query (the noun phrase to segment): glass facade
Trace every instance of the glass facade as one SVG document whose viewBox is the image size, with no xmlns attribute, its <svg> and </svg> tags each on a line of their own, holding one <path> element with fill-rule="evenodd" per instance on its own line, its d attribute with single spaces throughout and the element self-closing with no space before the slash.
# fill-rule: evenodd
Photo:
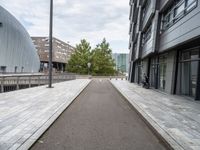
<svg viewBox="0 0 200 150">
<path fill-rule="evenodd" d="M 195 97 L 197 93 L 196 94 L 197 88 L 198 72 L 199 65 L 200 61 L 199 54 L 200 53 L 199 49 L 192 49 L 194 50 L 186 51 L 181 52 L 180 57 L 179 68 L 180 66 L 179 72 L 180 82 L 180 94 L 192 97 Z"/>
<path fill-rule="evenodd" d="M 163 23 L 162 29 L 163 31 L 168 29 L 170 27 L 180 19 L 183 17 L 197 6 L 197 0 L 175 0 L 175 1 L 171 7 L 169 7 L 169 9 L 165 11 L 165 13 L 163 14 L 162 25 Z"/>
<path fill-rule="evenodd" d="M 156 88 L 157 88 L 157 82 L 158 68 L 157 58 L 153 58 L 151 59 L 150 72 L 150 86 Z"/>
<path fill-rule="evenodd" d="M 166 75 L 167 61 L 167 57 L 165 54 L 164 56 L 160 56 L 159 59 L 159 63 L 158 68 L 159 66 L 158 71 L 158 88 L 162 90 L 165 90 L 166 80 Z"/>
<path fill-rule="evenodd" d="M 150 39 L 151 39 L 152 31 L 152 27 L 151 24 L 143 34 L 142 41 L 142 46 L 144 46 L 146 42 Z"/>
<path fill-rule="evenodd" d="M 135 77 L 135 82 L 139 83 L 138 84 L 142 83 L 142 65 L 141 61 L 140 61 L 136 63 L 136 69 L 135 69 L 136 71 L 135 74 L 136 72 Z"/>
<path fill-rule="evenodd" d="M 157 88 L 164 91 L 165 90 L 166 82 L 166 77 L 167 61 L 167 55 L 162 55 L 151 59 L 150 72 L 150 83 L 151 87 Z"/>
<path fill-rule="evenodd" d="M 113 52 L 112 57 L 115 61 L 116 66 L 115 67 L 116 70 L 121 72 L 124 73 L 128 72 L 129 64 L 128 60 L 129 62 L 129 54 L 118 53 L 114 53 Z"/>
</svg>

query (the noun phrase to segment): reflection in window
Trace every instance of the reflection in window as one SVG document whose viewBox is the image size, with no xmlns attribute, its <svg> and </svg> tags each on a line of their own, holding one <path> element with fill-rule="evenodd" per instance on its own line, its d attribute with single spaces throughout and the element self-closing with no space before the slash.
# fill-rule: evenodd
<svg viewBox="0 0 200 150">
<path fill-rule="evenodd" d="M 182 54 L 180 60 L 180 90 L 182 95 L 186 95 L 188 96 L 195 97 L 196 93 L 197 80 L 198 74 L 199 56 L 199 51 L 198 49 L 194 49 L 196 50 L 182 52 Z"/>
<path fill-rule="evenodd" d="M 162 24 L 162 31 L 163 31 L 169 28 L 170 27 L 180 19 L 188 13 L 197 6 L 197 0 L 178 0 L 174 2 L 163 15 Z"/>
<path fill-rule="evenodd" d="M 142 17 L 142 19 L 143 21 L 147 13 L 147 9 L 148 10 L 151 3 L 151 0 L 147 0 L 142 12 L 143 12 Z"/>
<path fill-rule="evenodd" d="M 159 77 L 158 75 L 159 81 L 158 79 L 159 84 L 158 85 L 159 89 L 164 90 L 165 90 L 166 80 L 166 76 L 167 62 L 167 57 L 165 54 L 164 56 L 160 56 L 159 59 L 159 67 L 158 72 L 159 70 Z"/>
<path fill-rule="evenodd" d="M 144 44 L 151 38 L 152 28 L 152 27 L 151 24 L 143 34 L 142 41 L 142 46 L 144 46 Z"/>
<path fill-rule="evenodd" d="M 192 9 L 197 6 L 197 1 L 195 0 L 187 0 L 186 5 L 186 11 L 190 11 Z"/>
<path fill-rule="evenodd" d="M 174 12 L 174 17 L 177 18 L 182 15 L 184 14 L 185 2 L 186 1 L 181 1 L 181 3 L 180 3 L 175 7 Z"/>
</svg>

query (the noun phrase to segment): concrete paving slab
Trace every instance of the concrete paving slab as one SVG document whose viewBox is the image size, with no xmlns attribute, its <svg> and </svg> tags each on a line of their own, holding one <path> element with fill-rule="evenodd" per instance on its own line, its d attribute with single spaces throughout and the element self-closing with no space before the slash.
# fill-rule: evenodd
<svg viewBox="0 0 200 150">
<path fill-rule="evenodd" d="M 54 84 L 54 88 L 48 88 L 45 86 L 38 87 L 6 93 L 0 94 L 0 150 L 15 149 L 28 149 L 48 128 L 58 117 L 73 101 L 90 82 L 90 80 L 86 79 L 80 79 Z"/>
<path fill-rule="evenodd" d="M 161 135 L 169 145 L 171 147 L 178 150 L 182 149 L 183 150 L 195 150 L 200 148 L 200 102 L 196 101 L 192 101 L 180 96 L 166 94 L 149 89 L 145 89 L 135 84 L 131 83 L 127 81 L 115 80 L 111 80 L 111 82 L 116 88 L 135 108 L 159 135 Z"/>
</svg>

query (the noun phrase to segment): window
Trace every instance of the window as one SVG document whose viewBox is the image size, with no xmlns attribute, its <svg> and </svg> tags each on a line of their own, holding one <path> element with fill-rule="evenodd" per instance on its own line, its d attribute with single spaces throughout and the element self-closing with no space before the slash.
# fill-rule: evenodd
<svg viewBox="0 0 200 150">
<path fill-rule="evenodd" d="M 193 9 L 193 8 L 197 6 L 197 0 L 187 0 L 186 5 L 186 11 L 189 11 Z"/>
<path fill-rule="evenodd" d="M 174 17 L 175 19 L 180 17 L 180 16 L 184 14 L 185 5 L 185 1 L 182 1 L 178 3 L 174 9 Z"/>
<path fill-rule="evenodd" d="M 166 76 L 167 62 L 167 56 L 165 55 L 159 57 L 158 73 L 158 88 L 162 90 L 165 90 L 166 80 Z"/>
<path fill-rule="evenodd" d="M 143 21 L 147 13 L 147 11 L 150 5 L 151 1 L 152 0 L 147 0 L 145 5 L 143 9 L 142 19 Z"/>
<path fill-rule="evenodd" d="M 192 97 L 195 97 L 197 93 L 196 94 L 197 89 L 195 88 L 197 88 L 198 70 L 200 62 L 200 50 L 198 49 L 192 49 L 194 50 L 182 51 L 180 55 L 179 66 L 179 77 L 178 75 L 180 90 L 180 94 Z"/>
<path fill-rule="evenodd" d="M 151 37 L 151 33 L 152 27 L 151 24 L 143 34 L 142 41 L 142 46 L 144 46 L 144 45 Z"/>
<path fill-rule="evenodd" d="M 155 57 L 156 58 L 151 58 L 150 73 L 150 86 L 156 88 L 157 88 L 157 80 L 158 66 L 157 58 Z"/>
<path fill-rule="evenodd" d="M 197 6 L 197 0 L 176 0 L 163 15 L 162 24 L 162 31 L 164 31 L 170 27 L 187 14 Z"/>
</svg>

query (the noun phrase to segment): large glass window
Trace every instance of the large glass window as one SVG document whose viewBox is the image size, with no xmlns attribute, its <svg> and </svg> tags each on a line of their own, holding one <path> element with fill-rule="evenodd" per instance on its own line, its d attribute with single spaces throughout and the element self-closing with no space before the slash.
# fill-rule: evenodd
<svg viewBox="0 0 200 150">
<path fill-rule="evenodd" d="M 147 0 L 142 10 L 142 20 L 144 21 L 145 18 L 147 14 L 147 10 L 149 9 L 151 2 L 151 0 Z"/>
<path fill-rule="evenodd" d="M 135 76 L 136 74 L 135 79 L 135 80 L 139 85 L 142 81 L 142 65 L 140 60 L 139 63 L 138 61 L 136 65 L 136 69 Z"/>
<path fill-rule="evenodd" d="M 187 0 L 186 5 L 186 11 L 189 11 L 193 9 L 193 8 L 197 6 L 197 0 Z"/>
<path fill-rule="evenodd" d="M 182 1 L 178 3 L 174 9 L 174 15 L 175 19 L 180 17 L 180 16 L 184 14 L 185 5 L 185 1 Z"/>
<path fill-rule="evenodd" d="M 151 37 L 152 31 L 152 27 L 151 24 L 143 34 L 142 41 L 142 46 L 144 46 L 144 45 Z"/>
<path fill-rule="evenodd" d="M 158 77 L 158 88 L 162 90 L 165 90 L 166 80 L 166 75 L 167 61 L 167 56 L 165 55 L 161 56 L 159 58 L 159 65 L 158 72 L 159 70 Z"/>
<path fill-rule="evenodd" d="M 153 58 L 151 59 L 150 72 L 150 86 L 156 88 L 157 86 L 157 75 L 158 67 L 157 58 Z"/>
<path fill-rule="evenodd" d="M 186 51 L 182 52 L 180 58 L 180 82 L 180 91 L 182 95 L 191 96 L 191 97 L 195 97 L 196 93 L 197 82 L 198 76 L 198 71 L 200 59 L 199 58 L 199 49 L 193 49 L 195 50 Z"/>
<path fill-rule="evenodd" d="M 175 0 L 171 6 L 164 12 L 162 22 L 162 31 L 164 31 L 170 27 L 180 19 L 192 10 L 197 6 L 197 0 Z"/>
</svg>

